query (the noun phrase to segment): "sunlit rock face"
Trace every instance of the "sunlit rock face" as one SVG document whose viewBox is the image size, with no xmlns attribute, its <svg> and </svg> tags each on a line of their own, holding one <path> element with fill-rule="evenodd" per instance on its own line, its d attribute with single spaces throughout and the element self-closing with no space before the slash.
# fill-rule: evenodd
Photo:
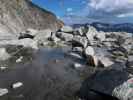
<svg viewBox="0 0 133 100">
<path fill-rule="evenodd" d="M 31 0 L 0 0 L 0 31 L 1 29 L 0 33 L 17 33 L 27 29 L 27 28 L 31 28 L 39 30 L 43 29 L 47 29 L 48 28 L 54 31 L 56 30 L 63 25 L 62 22 L 63 21 L 58 20 L 54 14 L 46 10 L 39 7 L 31 2 Z"/>
</svg>

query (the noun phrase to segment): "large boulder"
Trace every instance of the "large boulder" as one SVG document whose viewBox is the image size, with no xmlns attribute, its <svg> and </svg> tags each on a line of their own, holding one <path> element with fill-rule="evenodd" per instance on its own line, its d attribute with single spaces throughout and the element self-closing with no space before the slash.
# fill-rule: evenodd
<svg viewBox="0 0 133 100">
<path fill-rule="evenodd" d="M 86 36 L 90 42 L 94 40 L 94 36 L 98 33 L 96 29 L 94 27 L 90 26 L 89 25 L 88 33 L 87 31 Z"/>
<path fill-rule="evenodd" d="M 56 35 L 58 37 L 62 40 L 67 41 L 72 41 L 73 37 L 73 36 L 74 35 L 63 32 L 57 32 Z"/>
<path fill-rule="evenodd" d="M 30 28 L 25 31 L 21 32 L 20 31 L 19 39 L 29 38 L 33 39 L 38 32 L 38 30 L 32 29 Z"/>
<path fill-rule="evenodd" d="M 93 93 L 93 92 L 97 94 L 101 94 L 100 95 L 102 94 L 102 96 L 106 96 L 111 97 L 116 87 L 122 84 L 129 79 L 129 75 L 128 73 L 124 71 L 120 71 L 111 69 L 107 70 L 100 71 L 96 73 L 84 81 L 82 85 L 79 93 L 81 99 L 82 98 L 84 100 L 91 100 L 89 99 L 92 98 L 96 98 L 96 95 L 91 94 Z M 108 100 L 106 99 L 91 99 L 92 100 Z M 116 100 L 118 99 L 110 99 L 112 100 Z M 121 99 L 124 100 L 129 100 L 127 99 Z M 117 97 L 116 95 L 113 96 Z M 124 92 L 123 90 L 122 92 Z M 109 98 L 108 98 L 109 100 L 110 100 Z M 130 100 L 132 100 L 131 98 Z M 131 94 L 131 91 L 130 92 Z"/>
<path fill-rule="evenodd" d="M 105 41 L 106 37 L 106 33 L 104 32 L 100 32 L 98 33 L 97 33 L 95 37 L 99 40 L 101 41 Z"/>
<path fill-rule="evenodd" d="M 133 78 L 132 78 L 130 79 L 129 79 L 122 83 L 114 89 L 113 93 L 112 91 L 113 96 L 114 96 L 121 100 L 133 100 Z"/>
<path fill-rule="evenodd" d="M 86 48 L 88 44 L 87 38 L 86 37 L 82 37 L 78 35 L 76 36 L 74 36 L 72 40 L 72 46 L 75 47 L 79 47 Z"/>
<path fill-rule="evenodd" d="M 87 63 L 88 65 L 93 66 L 98 66 L 98 60 L 96 56 L 95 55 L 95 51 L 93 47 L 92 46 L 88 46 L 85 50 L 84 53 L 86 57 Z"/>
<path fill-rule="evenodd" d="M 47 41 L 49 37 L 50 39 L 52 32 L 50 29 L 45 29 L 47 30 L 42 30 L 38 31 L 38 35 L 37 33 L 36 36 L 34 38 L 35 41 L 40 42 L 42 43 Z"/>
<path fill-rule="evenodd" d="M 37 42 L 31 39 L 30 39 L 26 38 L 28 39 L 15 40 L 6 40 L 0 41 L 0 45 L 2 46 L 9 45 L 14 45 L 18 46 L 29 47 L 34 49 L 38 49 L 38 47 Z"/>
</svg>

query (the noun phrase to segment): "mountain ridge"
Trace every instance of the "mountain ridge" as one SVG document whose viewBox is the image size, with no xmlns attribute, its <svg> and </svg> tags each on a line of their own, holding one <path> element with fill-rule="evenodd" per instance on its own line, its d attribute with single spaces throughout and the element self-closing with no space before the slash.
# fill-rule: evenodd
<svg viewBox="0 0 133 100">
<path fill-rule="evenodd" d="M 57 19 L 56 15 L 55 15 L 51 12 L 44 9 L 35 4 L 30 0 L 11 0 L 13 1 L 7 0 L 0 0 L 0 31 L 1 29 L 0 33 L 4 32 L 5 33 L 18 33 L 29 28 L 38 29 L 36 30 L 48 29 L 48 28 L 54 31 L 58 30 L 63 24 L 63 22 L 61 20 Z"/>
</svg>

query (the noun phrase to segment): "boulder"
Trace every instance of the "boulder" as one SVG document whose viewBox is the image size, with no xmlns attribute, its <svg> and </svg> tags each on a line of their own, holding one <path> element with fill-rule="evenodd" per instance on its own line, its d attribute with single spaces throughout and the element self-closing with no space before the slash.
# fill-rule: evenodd
<svg viewBox="0 0 133 100">
<path fill-rule="evenodd" d="M 34 49 L 38 49 L 38 45 L 37 42 L 31 39 L 25 38 L 27 39 L 15 40 L 11 40 L 7 41 L 7 40 L 0 41 L 0 45 L 5 45 L 3 46 L 8 45 L 16 45 L 18 46 L 29 47 Z"/>
<path fill-rule="evenodd" d="M 85 38 L 87 37 L 75 36 L 74 37 L 72 40 L 72 47 L 79 47 L 86 48 L 88 43 L 87 39 Z"/>
<path fill-rule="evenodd" d="M 82 84 L 81 88 L 79 92 L 80 98 L 82 98 L 84 100 L 116 100 L 118 99 L 113 99 L 107 98 L 109 99 L 90 99 L 91 97 L 96 98 L 95 96 L 97 95 L 92 95 L 92 92 L 97 93 L 103 96 L 103 98 L 105 97 L 104 96 L 112 97 L 112 94 L 115 88 L 121 84 L 122 84 L 129 79 L 129 74 L 125 71 L 120 71 L 112 69 L 105 69 L 107 70 L 99 71 L 91 76 L 92 77 L 87 78 Z M 113 96 L 117 98 L 117 96 L 115 95 Z M 128 100 L 126 99 L 121 99 L 124 100 Z M 123 90 L 122 92 L 124 92 Z M 132 100 L 131 98 L 130 100 Z M 103 94 L 105 95 L 102 95 Z"/>
<path fill-rule="evenodd" d="M 89 29 L 87 33 L 86 32 L 86 37 L 87 37 L 89 41 L 93 41 L 94 40 L 94 36 L 98 33 L 96 29 L 94 27 L 90 26 L 89 25 Z"/>
<path fill-rule="evenodd" d="M 128 67 L 132 67 L 133 69 L 133 55 L 129 56 L 128 55 L 127 66 Z"/>
<path fill-rule="evenodd" d="M 4 96 L 5 95 L 9 92 L 8 89 L 0 88 L 0 96 Z"/>
<path fill-rule="evenodd" d="M 95 55 L 95 51 L 93 47 L 92 46 L 88 46 L 85 50 L 84 53 L 86 57 L 87 64 L 90 66 L 98 66 L 98 59 Z"/>
<path fill-rule="evenodd" d="M 0 61 L 9 59 L 11 56 L 6 50 L 5 48 L 0 48 Z"/>
<path fill-rule="evenodd" d="M 133 100 L 133 78 L 131 78 L 127 80 L 116 87 L 115 88 L 112 93 L 113 95 L 114 96 L 121 100 Z"/>
<path fill-rule="evenodd" d="M 61 29 L 62 32 L 71 33 L 73 32 L 73 28 L 69 26 L 63 26 Z"/>
<path fill-rule="evenodd" d="M 47 38 L 50 38 L 52 33 L 53 32 L 49 29 L 45 29 L 47 30 L 41 30 L 37 33 L 39 34 L 36 34 L 36 36 L 34 38 L 35 41 L 39 41 L 44 42 L 49 39 Z"/>
<path fill-rule="evenodd" d="M 92 46 L 88 46 L 85 50 L 85 55 L 88 56 L 94 56 L 95 55 L 95 51 L 93 47 Z"/>
<path fill-rule="evenodd" d="M 98 40 L 103 41 L 105 41 L 106 37 L 106 33 L 102 32 L 100 32 L 95 35 L 95 36 Z"/>
<path fill-rule="evenodd" d="M 109 58 L 107 57 L 98 57 L 99 63 L 99 65 L 97 66 L 104 67 L 109 67 L 115 63 Z"/>
<path fill-rule="evenodd" d="M 71 34 L 66 33 L 62 32 L 57 32 L 56 35 L 57 37 L 64 41 L 72 41 L 73 37 L 73 35 Z"/>
<path fill-rule="evenodd" d="M 23 86 L 23 83 L 21 82 L 16 82 L 18 83 L 14 83 L 12 86 L 13 89 L 15 89 L 19 88 Z"/>
</svg>

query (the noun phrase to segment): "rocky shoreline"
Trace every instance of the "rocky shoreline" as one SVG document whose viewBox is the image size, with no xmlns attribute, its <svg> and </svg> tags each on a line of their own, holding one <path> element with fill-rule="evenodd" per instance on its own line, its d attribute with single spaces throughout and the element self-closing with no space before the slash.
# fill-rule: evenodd
<svg viewBox="0 0 133 100">
<path fill-rule="evenodd" d="M 20 33 L 16 39 L 2 39 L 0 42 L 0 79 L 0 97 L 3 100 L 58 100 L 113 100 L 132 100 L 133 95 L 132 93 L 133 89 L 132 87 L 133 83 L 132 79 L 133 69 L 133 34 L 124 32 L 108 32 L 98 31 L 93 27 L 89 25 L 85 25 L 77 28 L 73 28 L 69 26 L 65 26 L 53 33 L 50 29 L 42 30 L 28 29 Z M 127 83 L 131 85 L 131 87 L 127 87 Z"/>
</svg>

